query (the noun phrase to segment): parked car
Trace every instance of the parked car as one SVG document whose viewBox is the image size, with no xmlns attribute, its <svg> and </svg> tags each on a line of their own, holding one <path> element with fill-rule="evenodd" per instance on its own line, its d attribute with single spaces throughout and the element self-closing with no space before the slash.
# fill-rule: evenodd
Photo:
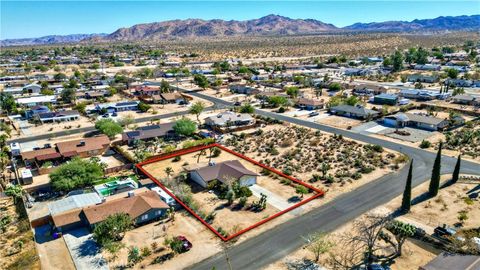
<svg viewBox="0 0 480 270">
<path fill-rule="evenodd" d="M 448 227 L 444 224 L 442 225 L 444 226 L 439 226 L 434 229 L 434 235 L 441 236 L 452 236 L 456 234 L 456 230 L 452 228 Z"/>
<path fill-rule="evenodd" d="M 236 102 L 232 105 L 237 106 L 241 106 L 242 105 L 241 102 L 237 102 L 239 101 Z"/>
<path fill-rule="evenodd" d="M 309 117 L 317 116 L 320 114 L 317 112 L 311 112 L 309 115 Z"/>
<path fill-rule="evenodd" d="M 181 242 L 182 241 L 183 252 L 189 251 L 192 247 L 192 243 L 184 236 L 177 236 L 177 240 L 178 238 Z"/>
</svg>

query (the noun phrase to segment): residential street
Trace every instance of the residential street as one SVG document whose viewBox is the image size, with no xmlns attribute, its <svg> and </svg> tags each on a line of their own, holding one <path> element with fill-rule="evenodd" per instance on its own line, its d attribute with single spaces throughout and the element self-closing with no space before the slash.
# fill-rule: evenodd
<svg viewBox="0 0 480 270">
<path fill-rule="evenodd" d="M 229 252 L 233 269 L 259 269 L 280 259 L 299 248 L 304 244 L 303 236 L 318 231 L 331 231 L 366 212 L 387 202 L 399 195 L 403 192 L 408 170 L 406 166 L 402 170 L 392 175 L 387 175 L 365 185 L 351 192 L 344 194 L 321 207 L 278 226 L 270 230 L 231 248 Z M 267 116 L 327 132 L 339 134 L 352 139 L 382 146 L 405 154 L 414 159 L 413 183 L 415 186 L 430 179 L 435 154 L 418 148 L 414 148 L 352 132 L 303 120 L 261 110 L 256 110 L 257 114 Z M 224 254 L 220 253 L 193 266 L 189 269 L 223 269 L 228 269 Z M 470 174 L 480 174 L 480 164 L 466 161 L 462 161 L 461 173 Z M 455 157 L 442 156 L 442 174 L 452 172 L 456 161 Z M 232 104 L 217 98 L 198 93 L 189 92 L 189 94 L 222 105 L 230 105 Z"/>
</svg>

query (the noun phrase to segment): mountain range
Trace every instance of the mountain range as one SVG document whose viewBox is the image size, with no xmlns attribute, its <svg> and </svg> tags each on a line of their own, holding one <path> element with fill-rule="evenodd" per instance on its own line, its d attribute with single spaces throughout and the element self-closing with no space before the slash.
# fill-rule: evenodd
<svg viewBox="0 0 480 270">
<path fill-rule="evenodd" d="M 125 28 L 121 28 L 110 34 L 83 34 L 60 36 L 49 36 L 37 38 L 15 39 L 7 39 L 0 42 L 1 46 L 56 44 L 57 43 L 98 42 L 124 42 L 147 41 L 158 41 L 167 39 L 213 37 L 246 36 L 261 36 L 298 35 L 341 32 L 406 32 L 437 31 L 480 31 L 480 15 L 462 16 L 442 16 L 437 18 L 408 21 L 395 21 L 364 23 L 357 23 L 341 28 L 334 25 L 313 19 L 293 19 L 278 15 L 268 15 L 261 18 L 243 21 L 231 20 L 227 21 L 218 19 L 210 20 L 195 19 L 177 20 L 140 24 Z"/>
</svg>

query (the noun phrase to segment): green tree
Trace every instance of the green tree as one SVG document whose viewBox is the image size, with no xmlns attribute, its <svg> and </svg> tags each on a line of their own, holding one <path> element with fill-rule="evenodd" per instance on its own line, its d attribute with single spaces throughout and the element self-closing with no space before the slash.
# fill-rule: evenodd
<svg viewBox="0 0 480 270">
<path fill-rule="evenodd" d="M 198 122 L 200 126 L 201 123 L 199 118 L 201 114 L 205 109 L 205 105 L 202 101 L 198 101 L 193 104 L 192 105 L 189 110 L 189 113 L 192 114 L 196 115 L 197 122 Z"/>
<path fill-rule="evenodd" d="M 106 135 L 110 138 L 116 137 L 114 136 L 123 132 L 123 130 L 122 126 L 118 123 L 111 119 L 100 119 L 102 120 L 98 120 L 95 124 L 95 128 L 99 130 L 102 133 Z"/>
<path fill-rule="evenodd" d="M 73 103 L 76 99 L 76 92 L 74 88 L 66 88 L 61 92 L 60 96 L 63 101 L 63 102 L 68 103 Z"/>
<path fill-rule="evenodd" d="M 129 263 L 131 264 L 135 264 L 141 260 L 141 256 L 138 247 L 133 246 L 128 249 L 128 256 L 127 258 Z"/>
<path fill-rule="evenodd" d="M 284 106 L 288 102 L 287 98 L 286 98 L 282 96 L 272 96 L 268 98 L 267 102 L 275 108 L 280 106 Z"/>
<path fill-rule="evenodd" d="M 459 155 L 457 159 L 457 161 L 452 175 L 452 179 L 451 181 L 453 184 L 457 182 L 459 178 L 461 163 L 461 155 Z"/>
<path fill-rule="evenodd" d="M 403 194 L 402 201 L 401 210 L 405 213 L 409 212 L 411 207 L 411 202 L 412 182 L 412 178 L 413 162 L 413 158 L 412 160 L 409 169 L 408 175 L 407 177 L 405 189 Z"/>
<path fill-rule="evenodd" d="M 429 186 L 429 195 L 433 197 L 435 197 L 438 193 L 440 185 L 440 180 L 441 162 L 441 158 L 442 142 L 440 142 L 439 147 L 436 158 L 435 159 L 433 167 L 432 172 L 431 180 Z"/>
<path fill-rule="evenodd" d="M 195 123 L 191 120 L 187 118 L 184 117 L 184 118 L 177 120 L 174 125 L 173 128 L 176 134 L 185 136 L 189 136 L 196 132 L 197 127 Z"/>
<path fill-rule="evenodd" d="M 305 194 L 308 194 L 309 190 L 309 189 L 302 185 L 297 185 L 296 188 L 296 192 L 297 194 L 301 194 L 302 199 Z"/>
<path fill-rule="evenodd" d="M 23 188 L 19 185 L 10 185 L 6 187 L 5 191 L 5 195 L 12 197 L 14 201 L 15 204 L 19 198 L 20 200 L 23 194 Z"/>
<path fill-rule="evenodd" d="M 428 61 L 429 52 L 425 49 L 421 47 L 417 50 L 417 51 L 415 55 L 415 62 L 418 64 L 423 65 L 427 63 Z"/>
<path fill-rule="evenodd" d="M 85 102 L 81 102 L 77 103 L 74 107 L 74 109 L 83 114 L 86 112 L 86 107 L 87 103 Z"/>
<path fill-rule="evenodd" d="M 392 71 L 395 72 L 401 71 L 403 68 L 403 64 L 404 58 L 401 52 L 397 50 L 391 57 L 392 61 Z"/>
<path fill-rule="evenodd" d="M 0 92 L 0 104 L 1 110 L 5 110 L 8 114 L 15 112 L 17 109 L 16 102 L 14 98 L 11 94 L 3 92 Z"/>
<path fill-rule="evenodd" d="M 67 79 L 67 76 L 63 73 L 58 73 L 54 75 L 54 80 L 59 81 L 63 81 Z"/>
<path fill-rule="evenodd" d="M 446 71 L 448 77 L 452 79 L 456 79 L 457 78 L 459 73 L 457 69 L 452 68 L 448 68 Z"/>
<path fill-rule="evenodd" d="M 162 80 L 160 85 L 160 89 L 162 93 L 166 93 L 170 92 L 170 86 L 169 82 L 168 82 L 164 80 Z"/>
<path fill-rule="evenodd" d="M 138 109 L 142 112 L 148 112 L 146 111 L 150 110 L 151 107 L 152 106 L 143 102 L 140 102 L 138 105 Z"/>
<path fill-rule="evenodd" d="M 55 190 L 68 192 L 75 189 L 84 187 L 92 185 L 96 181 L 102 178 L 104 174 L 103 171 L 102 164 L 94 160 L 85 160 L 78 157 L 74 157 L 70 162 L 63 164 L 52 172 L 49 176 L 51 185 Z"/>
<path fill-rule="evenodd" d="M 205 89 L 209 86 L 209 82 L 207 78 L 204 75 L 200 74 L 195 74 L 194 77 L 194 82 L 195 84 L 203 89 Z"/>
<path fill-rule="evenodd" d="M 255 111 L 254 107 L 249 103 L 246 103 L 241 106 L 239 111 L 241 112 L 239 113 L 246 113 L 253 114 Z"/>
<path fill-rule="evenodd" d="M 329 90 L 332 91 L 338 91 L 342 90 L 342 87 L 340 83 L 334 82 L 336 83 L 331 83 L 329 86 Z"/>
<path fill-rule="evenodd" d="M 292 98 L 297 98 L 299 93 L 299 88 L 297 87 L 291 86 L 293 87 L 287 87 L 286 89 L 286 93 Z"/>
<path fill-rule="evenodd" d="M 102 248 L 113 242 L 120 241 L 123 237 L 126 231 L 127 231 L 133 227 L 133 221 L 128 214 L 121 212 L 109 216 L 103 221 L 96 225 L 93 231 L 93 238 Z M 117 210 L 122 211 L 121 208 Z"/>
<path fill-rule="evenodd" d="M 334 243 L 328 240 L 325 233 L 315 233 L 313 234 L 308 236 L 306 240 L 307 240 L 307 249 L 314 254 L 315 260 L 317 263 L 321 255 L 329 251 L 334 245 Z"/>
</svg>

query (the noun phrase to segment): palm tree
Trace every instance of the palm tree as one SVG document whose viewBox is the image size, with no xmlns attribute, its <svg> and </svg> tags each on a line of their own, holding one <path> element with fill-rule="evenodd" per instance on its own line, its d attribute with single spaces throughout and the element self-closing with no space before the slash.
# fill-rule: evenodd
<svg viewBox="0 0 480 270">
<path fill-rule="evenodd" d="M 164 170 L 167 175 L 167 178 L 171 178 L 170 177 L 173 172 L 173 169 L 170 167 L 168 167 Z"/>
</svg>

